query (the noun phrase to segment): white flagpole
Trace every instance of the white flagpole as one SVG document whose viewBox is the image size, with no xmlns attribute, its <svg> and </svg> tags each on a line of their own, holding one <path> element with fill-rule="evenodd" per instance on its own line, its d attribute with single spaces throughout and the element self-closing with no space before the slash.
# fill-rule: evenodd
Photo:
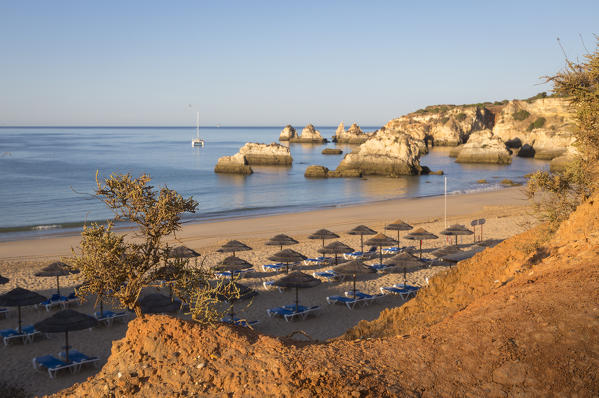
<svg viewBox="0 0 599 398">
<path fill-rule="evenodd" d="M 444 218 L 445 230 L 447 227 L 447 178 L 445 175 L 444 180 Z"/>
</svg>

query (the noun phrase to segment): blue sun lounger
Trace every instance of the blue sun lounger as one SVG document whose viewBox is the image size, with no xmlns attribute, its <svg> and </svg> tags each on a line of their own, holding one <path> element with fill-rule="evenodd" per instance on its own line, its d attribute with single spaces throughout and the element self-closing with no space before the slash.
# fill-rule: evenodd
<svg viewBox="0 0 599 398">
<path fill-rule="evenodd" d="M 322 264 L 330 264 L 333 260 L 333 258 L 329 257 L 319 256 L 321 257 L 313 258 L 308 258 L 303 261 L 304 265 L 315 264 L 319 265 Z"/>
<path fill-rule="evenodd" d="M 118 312 L 116 313 L 112 311 L 103 311 L 103 315 L 100 311 L 93 313 L 93 315 L 98 321 L 103 323 L 107 327 L 111 326 L 115 321 L 119 321 L 124 323 L 127 313 L 125 312 Z"/>
<path fill-rule="evenodd" d="M 376 254 L 376 247 L 371 247 L 368 251 L 364 252 L 360 251 L 356 251 L 351 253 L 344 253 L 343 255 L 344 259 L 349 260 L 361 258 L 370 258 Z"/>
<path fill-rule="evenodd" d="M 47 369 L 50 378 L 54 378 L 58 371 L 64 369 L 68 369 L 72 373 L 78 370 L 80 364 L 74 363 L 76 362 L 67 363 L 61 360 L 50 355 L 45 355 L 47 356 L 42 356 L 33 358 L 32 362 L 34 369 L 39 370 L 43 369 Z"/>
<path fill-rule="evenodd" d="M 348 309 L 352 310 L 353 309 L 359 304 L 364 304 L 367 302 L 364 300 L 362 300 L 358 298 L 354 298 L 342 296 L 327 296 L 326 299 L 328 304 L 342 304 L 346 305 Z"/>
<path fill-rule="evenodd" d="M 221 319 L 221 322 L 232 324 L 237 326 L 248 327 L 252 327 L 258 324 L 260 322 L 257 320 L 253 321 L 249 321 L 235 317 L 232 320 L 230 317 L 226 317 Z"/>
<path fill-rule="evenodd" d="M 262 265 L 262 270 L 265 272 L 271 271 L 272 272 L 280 272 L 284 270 L 285 270 L 285 264 L 281 263 L 277 263 L 273 264 L 268 264 Z"/>
<path fill-rule="evenodd" d="M 292 305 L 287 305 L 282 307 L 278 307 L 271 309 L 266 310 L 269 317 L 276 316 L 282 317 L 287 321 L 298 318 L 304 320 L 311 314 L 313 314 L 321 308 L 318 306 L 307 307 L 303 306 L 299 306 L 296 311 L 296 307 L 293 303 Z"/>
<path fill-rule="evenodd" d="M 393 267 L 388 265 L 378 263 L 376 264 L 370 265 L 367 267 L 374 270 L 378 273 L 382 273 L 385 272 L 391 268 Z"/>
<path fill-rule="evenodd" d="M 91 357 L 84 354 L 75 349 L 69 349 L 69 358 L 70 362 L 78 365 L 74 371 L 79 371 L 83 365 L 92 365 L 97 368 L 97 364 L 100 358 L 96 357 Z M 66 357 L 66 353 L 67 352 L 63 351 L 58 354 L 59 359 L 64 361 Z"/>
<path fill-rule="evenodd" d="M 381 287 L 380 289 L 382 294 L 396 294 L 400 296 L 404 300 L 415 297 L 417 292 L 421 288 L 413 286 L 400 284 L 398 284 L 388 287 Z"/>
<path fill-rule="evenodd" d="M 232 271 L 228 271 L 216 272 L 215 275 L 218 278 L 237 278 L 241 279 L 246 273 L 251 272 L 254 270 L 250 268 L 250 269 L 241 270 L 230 272 Z"/>
<path fill-rule="evenodd" d="M 4 345 L 7 346 L 11 341 L 16 340 L 21 340 L 23 344 L 30 343 L 34 341 L 35 336 L 42 334 L 31 325 L 27 325 L 29 326 L 22 327 L 22 333 L 20 333 L 14 329 L 10 329 L 0 330 L 0 336 L 2 337 Z"/>
<path fill-rule="evenodd" d="M 343 275 L 340 275 L 336 273 L 332 270 L 329 270 L 325 271 L 321 271 L 312 273 L 314 277 L 321 278 L 325 279 L 330 282 L 335 281 L 339 281 L 343 279 Z"/>
</svg>

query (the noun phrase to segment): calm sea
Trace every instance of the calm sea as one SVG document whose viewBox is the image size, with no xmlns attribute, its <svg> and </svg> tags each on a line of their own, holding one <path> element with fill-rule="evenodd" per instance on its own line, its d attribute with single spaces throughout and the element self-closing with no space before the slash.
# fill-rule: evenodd
<svg viewBox="0 0 599 398">
<path fill-rule="evenodd" d="M 254 167 L 254 174 L 246 177 L 214 174 L 213 169 L 219 156 L 234 154 L 247 141 L 270 143 L 277 141 L 281 127 L 239 127 L 201 128 L 201 136 L 207 140 L 205 148 L 193 148 L 190 143 L 196 129 L 175 127 L 144 128 L 0 128 L 0 240 L 9 240 L 53 233 L 75 233 L 85 221 L 104 220 L 112 216 L 93 195 L 96 169 L 102 177 L 113 173 L 150 174 L 155 186 L 166 185 L 185 196 L 192 196 L 199 202 L 198 213 L 188 217 L 194 221 L 289 212 L 396 198 L 441 195 L 444 190 L 443 176 L 424 176 L 420 177 L 310 180 L 303 177 L 307 165 L 318 164 L 334 169 L 343 156 L 326 156 L 321 154 L 323 145 L 291 144 L 291 153 L 294 159 L 293 167 Z M 524 174 L 546 166 L 546 162 L 515 158 L 510 166 L 478 165 L 459 165 L 447 156 L 448 149 L 438 148 L 422 158 L 420 163 L 434 170 L 443 170 L 447 176 L 449 193 L 500 189 L 499 181 L 505 178 L 524 183 Z M 335 127 L 319 128 L 323 136 L 330 138 L 334 133 Z M 489 184 L 477 184 L 479 179 L 486 179 Z M 339 146 L 346 152 L 352 149 L 348 146 Z"/>
</svg>

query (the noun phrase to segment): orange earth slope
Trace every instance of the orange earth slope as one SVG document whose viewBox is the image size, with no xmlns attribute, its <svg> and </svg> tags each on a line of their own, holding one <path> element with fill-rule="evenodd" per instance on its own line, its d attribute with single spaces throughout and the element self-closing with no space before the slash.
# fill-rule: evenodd
<svg viewBox="0 0 599 398">
<path fill-rule="evenodd" d="M 208 328 L 166 316 L 152 316 L 130 322 L 126 338 L 114 343 L 109 361 L 100 372 L 86 381 L 61 392 L 56 396 L 128 396 L 136 394 L 143 397 L 186 396 L 289 396 L 300 397 L 323 396 L 468 396 L 472 397 L 537 396 L 599 397 L 599 199 L 599 194 L 578 209 L 553 237 L 547 239 L 542 227 L 516 236 L 461 263 L 456 269 L 435 278 L 416 298 L 400 308 L 385 311 L 374 322 L 362 322 L 341 338 L 325 343 L 295 343 L 228 326 Z"/>
</svg>

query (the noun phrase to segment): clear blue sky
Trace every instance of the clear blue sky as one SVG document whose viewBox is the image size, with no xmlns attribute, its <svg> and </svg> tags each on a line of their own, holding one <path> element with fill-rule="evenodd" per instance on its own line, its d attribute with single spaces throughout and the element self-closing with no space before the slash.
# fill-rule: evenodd
<svg viewBox="0 0 599 398">
<path fill-rule="evenodd" d="M 586 52 L 579 37 L 580 33 L 590 51 L 596 46 L 593 34 L 599 34 L 599 1 L 400 1 L 107 1 L 36 1 L 18 0 L 0 2 L 0 125 L 194 125 L 196 109 L 201 112 L 202 124 L 243 125 L 302 125 L 309 122 L 319 125 L 357 122 L 363 125 L 381 125 L 392 118 L 430 104 L 463 103 L 528 97 L 551 88 L 541 84 L 540 76 L 551 74 L 564 66 L 564 58 L 556 40 L 559 35 L 569 57 L 575 58 Z"/>
</svg>

